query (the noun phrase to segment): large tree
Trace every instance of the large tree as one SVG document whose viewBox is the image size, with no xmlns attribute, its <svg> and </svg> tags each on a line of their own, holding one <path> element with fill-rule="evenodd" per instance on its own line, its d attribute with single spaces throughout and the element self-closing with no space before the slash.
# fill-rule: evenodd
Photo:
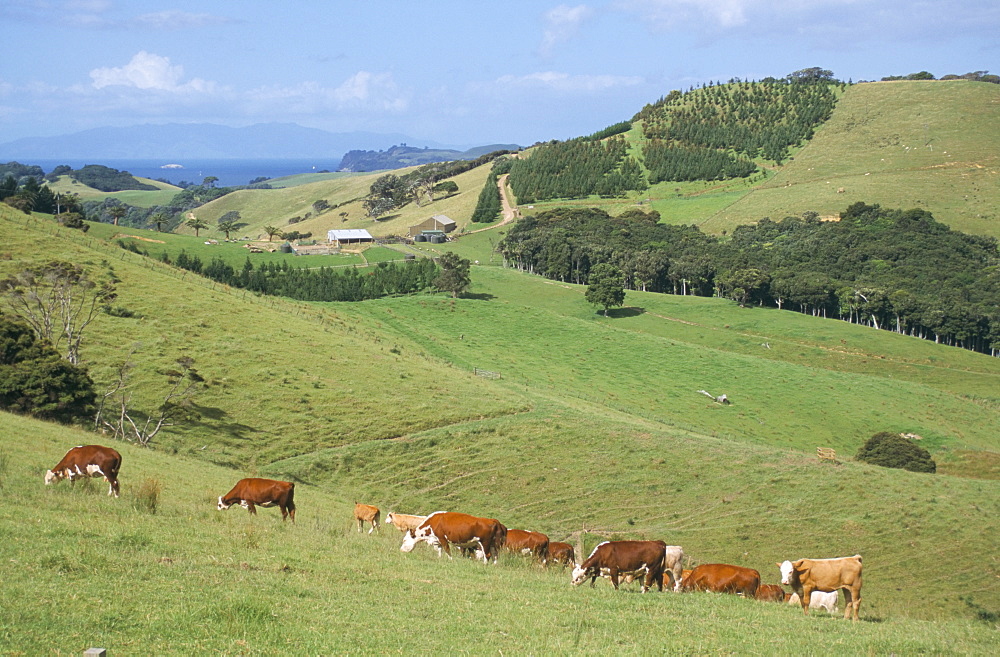
<svg viewBox="0 0 1000 657">
<path fill-rule="evenodd" d="M 230 234 L 248 225 L 241 221 L 241 217 L 239 211 L 228 211 L 218 221 L 217 230 L 223 232 L 227 241 L 230 239 Z"/>
<path fill-rule="evenodd" d="M 408 190 L 407 186 L 396 174 L 386 174 L 375 180 L 370 187 L 369 196 L 362 202 L 367 215 L 373 218 L 381 217 L 404 203 Z"/>
<path fill-rule="evenodd" d="M 190 219 L 186 223 L 186 225 L 194 229 L 196 233 L 197 238 L 201 229 L 209 228 L 209 225 L 206 221 L 202 219 L 192 215 Z"/>
<path fill-rule="evenodd" d="M 441 268 L 441 273 L 434 279 L 433 284 L 439 290 L 451 292 L 455 299 L 471 285 L 470 269 L 471 263 L 468 259 L 462 258 L 451 252 L 446 252 L 439 257 L 438 262 Z"/>
<path fill-rule="evenodd" d="M 611 307 L 619 307 L 623 305 L 625 297 L 624 282 L 624 277 L 621 271 L 613 265 L 606 263 L 600 263 L 591 269 L 588 286 L 585 295 L 586 302 L 602 307 L 605 317 Z"/>
<path fill-rule="evenodd" d="M 100 310 L 110 304 L 117 296 L 114 283 L 111 279 L 96 284 L 81 266 L 63 261 L 52 261 L 45 264 L 30 267 L 0 282 L 0 292 L 7 308 L 31 327 L 37 338 L 47 340 L 56 348 L 65 340 L 67 353 L 66 357 L 72 364 L 77 364 L 84 331 L 95 318 Z"/>
</svg>

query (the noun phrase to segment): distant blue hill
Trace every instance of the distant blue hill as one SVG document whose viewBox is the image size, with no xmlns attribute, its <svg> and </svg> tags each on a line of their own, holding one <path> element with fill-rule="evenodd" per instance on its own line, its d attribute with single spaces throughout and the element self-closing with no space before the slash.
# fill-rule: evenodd
<svg viewBox="0 0 1000 657">
<path fill-rule="evenodd" d="M 335 159 L 352 150 L 385 148 L 393 144 L 405 143 L 447 149 L 453 147 L 397 134 L 384 134 L 365 132 L 334 133 L 287 123 L 268 123 L 239 128 L 202 123 L 198 124 L 148 124 L 125 127 L 104 127 L 60 136 L 24 138 L 0 144 L 0 162 L 15 160 L 73 160 L 86 159 L 90 161 L 161 159 L 165 161 L 200 159 L 291 159 L 322 158 L 328 161 Z"/>
</svg>

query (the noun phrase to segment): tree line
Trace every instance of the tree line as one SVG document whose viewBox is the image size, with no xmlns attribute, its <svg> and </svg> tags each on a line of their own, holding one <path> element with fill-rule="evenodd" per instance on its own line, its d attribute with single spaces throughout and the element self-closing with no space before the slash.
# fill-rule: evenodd
<svg viewBox="0 0 1000 657">
<path fill-rule="evenodd" d="M 326 267 L 312 269 L 288 266 L 287 262 L 254 265 L 248 257 L 242 268 L 238 269 L 218 258 L 206 263 L 197 256 L 182 251 L 172 263 L 165 255 L 163 261 L 220 283 L 257 293 L 306 301 L 356 301 L 421 292 L 432 288 L 441 270 L 433 260 L 421 259 L 399 263 L 383 262 L 371 267 L 337 269 Z"/>
<path fill-rule="evenodd" d="M 613 218 L 600 209 L 557 209 L 526 218 L 513 226 L 498 247 L 507 265 L 561 281 L 588 284 L 594 267 L 607 263 L 620 270 L 624 289 L 730 298 L 743 305 L 771 306 L 865 325 L 995 355 L 1000 353 L 1000 255 L 995 238 L 964 234 L 936 221 L 927 210 L 887 209 L 859 202 L 848 207 L 837 221 L 820 221 L 815 213 L 738 227 L 729 237 L 704 236 L 695 226 L 660 225 L 658 213 L 633 210 Z"/>
</svg>

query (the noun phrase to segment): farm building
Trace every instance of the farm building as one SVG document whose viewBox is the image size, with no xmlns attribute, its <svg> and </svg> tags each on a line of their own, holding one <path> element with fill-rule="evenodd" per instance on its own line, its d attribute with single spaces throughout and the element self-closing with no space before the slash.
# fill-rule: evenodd
<svg viewBox="0 0 1000 657">
<path fill-rule="evenodd" d="M 441 231 L 445 233 L 453 231 L 457 226 L 456 222 L 445 215 L 435 215 L 420 223 L 409 228 L 409 235 L 412 237 L 426 231 Z"/>
<path fill-rule="evenodd" d="M 328 240 L 338 246 L 353 244 L 373 243 L 374 239 L 367 230 L 361 229 L 350 229 L 336 230 L 328 230 Z"/>
</svg>

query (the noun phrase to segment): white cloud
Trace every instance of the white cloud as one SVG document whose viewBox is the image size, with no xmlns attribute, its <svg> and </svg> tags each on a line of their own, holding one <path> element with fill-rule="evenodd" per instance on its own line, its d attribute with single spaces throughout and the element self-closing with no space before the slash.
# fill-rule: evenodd
<svg viewBox="0 0 1000 657">
<path fill-rule="evenodd" d="M 582 23 L 593 14 L 593 10 L 586 5 L 580 5 L 573 7 L 564 4 L 549 10 L 544 16 L 546 27 L 543 34 L 543 38 L 539 50 L 541 54 L 546 55 L 550 54 L 554 47 L 558 44 L 568 40 L 577 33 Z"/>
<path fill-rule="evenodd" d="M 325 111 L 333 110 L 342 111 L 355 110 L 396 113 L 406 110 L 409 106 L 407 94 L 399 89 L 391 73 L 375 73 L 361 70 L 336 87 L 326 87 L 316 82 L 305 82 L 292 86 L 271 86 L 258 88 L 247 93 L 246 98 L 249 103 L 260 109 L 279 103 L 290 112 Z"/>
<path fill-rule="evenodd" d="M 174 10 L 168 10 L 159 12 L 144 14 L 136 17 L 126 22 L 137 27 L 159 30 L 173 30 L 211 26 L 236 22 L 235 20 L 224 17 L 201 13 L 192 13 Z"/>
<path fill-rule="evenodd" d="M 125 66 L 93 69 L 90 73 L 93 87 L 99 89 L 111 86 L 123 86 L 146 90 L 155 90 L 175 92 L 208 92 L 214 87 L 213 83 L 197 78 L 182 84 L 183 67 L 179 65 L 172 66 L 169 58 L 140 50 Z"/>
<path fill-rule="evenodd" d="M 592 75 L 572 75 L 565 73 L 549 71 L 538 72 L 520 76 L 508 75 L 496 79 L 496 86 L 511 88 L 541 87 L 561 92 L 588 93 L 603 91 L 614 87 L 633 86 L 643 83 L 643 78 L 635 76 Z"/>
<path fill-rule="evenodd" d="M 702 28 L 730 29 L 744 26 L 756 19 L 768 20 L 786 18 L 790 15 L 800 15 L 819 10 L 830 10 L 847 5 L 878 5 L 870 0 L 619 0 L 616 7 L 637 13 L 653 28 L 660 30 L 693 23 Z"/>
</svg>

